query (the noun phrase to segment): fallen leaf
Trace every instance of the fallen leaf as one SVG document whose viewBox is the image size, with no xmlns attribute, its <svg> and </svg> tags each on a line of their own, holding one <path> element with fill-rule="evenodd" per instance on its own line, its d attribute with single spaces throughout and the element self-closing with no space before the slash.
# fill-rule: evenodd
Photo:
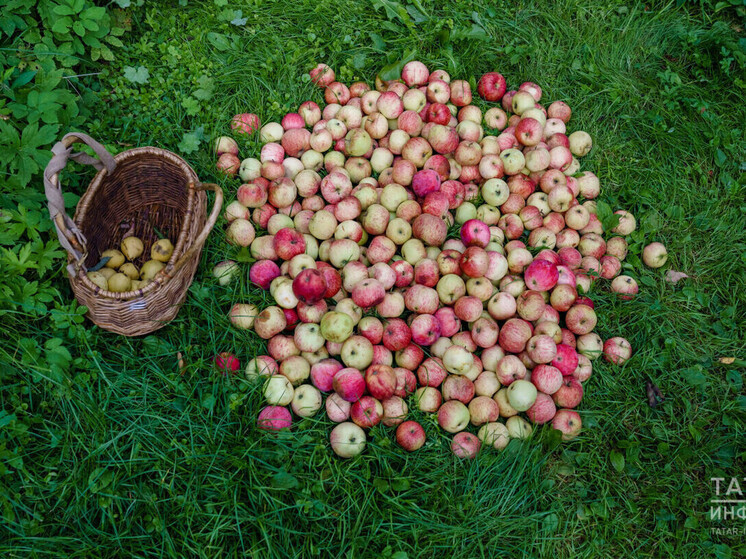
<svg viewBox="0 0 746 559">
<path fill-rule="evenodd" d="M 725 364 L 732 364 L 735 362 L 735 358 L 733 357 L 721 357 L 719 360 L 720 363 Z"/>
<path fill-rule="evenodd" d="M 185 361 L 181 352 L 177 352 L 177 356 L 179 373 L 182 375 L 185 373 L 186 369 L 186 365 Z"/>
<path fill-rule="evenodd" d="M 660 390 L 658 386 L 653 383 L 651 379 L 648 378 L 646 382 L 646 394 L 648 399 L 648 403 L 651 408 L 654 408 L 664 399 Z"/>
<path fill-rule="evenodd" d="M 668 270 L 666 274 L 666 279 L 669 283 L 674 284 L 681 280 L 689 277 L 688 275 L 682 272 L 672 270 Z"/>
</svg>

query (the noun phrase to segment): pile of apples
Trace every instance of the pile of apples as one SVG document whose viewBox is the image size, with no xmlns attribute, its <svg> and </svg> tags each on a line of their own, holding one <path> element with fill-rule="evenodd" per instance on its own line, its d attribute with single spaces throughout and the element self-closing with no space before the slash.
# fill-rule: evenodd
<svg viewBox="0 0 746 559">
<path fill-rule="evenodd" d="M 228 242 L 249 249 L 254 262 L 249 271 L 250 281 L 270 293 L 276 304 L 263 309 L 239 302 L 228 313 L 235 328 L 252 329 L 267 342 L 268 354 L 251 358 L 244 372 L 251 379 L 262 379 L 267 406 L 259 413 L 258 426 L 269 431 L 291 427 L 293 416 L 312 417 L 322 409 L 337 426 L 331 431 L 330 444 L 339 457 L 352 457 L 364 451 L 367 429 L 380 423 L 396 429 L 396 441 L 409 452 L 421 448 L 427 439 L 421 424 L 407 418 L 410 405 L 436 416 L 439 427 L 454 435 L 451 448 L 457 456 L 473 458 L 483 445 L 503 449 L 511 438 L 526 438 L 534 426 L 549 423 L 568 441 L 580 433 L 582 422 L 576 410 L 597 357 L 622 365 L 632 354 L 630 343 L 621 336 L 604 341 L 593 331 L 597 321 L 590 292 L 595 280 L 609 280 L 612 291 L 629 300 L 639 291 L 635 279 L 621 273 L 629 235 L 637 228 L 634 215 L 619 209 L 619 224 L 606 233 L 595 212 L 600 180 L 590 171 L 580 172 L 579 159 L 592 150 L 592 139 L 585 131 L 567 131 L 572 109 L 562 100 L 542 106 L 542 87 L 529 81 L 508 92 L 503 75 L 491 71 L 478 80 L 478 95 L 495 105 L 484 112 L 473 103 L 470 84 L 416 61 L 405 64 L 399 81 L 343 85 L 328 65 L 320 64 L 310 71 L 311 80 L 324 90 L 325 107 L 306 100 L 296 112 L 261 127 L 258 116 L 248 113 L 234 116 L 232 129 L 242 135 L 258 131 L 263 144 L 259 158 L 239 159 L 236 140 L 221 136 L 216 143 L 219 170 L 242 179 L 235 201 L 226 207 Z M 667 259 L 664 245 L 653 243 L 642 254 L 647 265 L 661 267 Z M 226 260 L 215 267 L 215 276 L 225 284 L 237 275 L 238 263 Z M 241 367 L 234 354 L 224 353 L 216 357 L 218 368 L 235 372 Z"/>
</svg>

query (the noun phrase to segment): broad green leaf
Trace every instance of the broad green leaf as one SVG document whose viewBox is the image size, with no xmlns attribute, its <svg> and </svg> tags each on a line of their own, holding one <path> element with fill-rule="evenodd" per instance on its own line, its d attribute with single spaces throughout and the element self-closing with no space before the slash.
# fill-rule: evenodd
<svg viewBox="0 0 746 559">
<path fill-rule="evenodd" d="M 12 82 L 11 89 L 19 88 L 29 83 L 37 74 L 37 70 L 28 70 L 22 73 Z"/>
<path fill-rule="evenodd" d="M 69 31 L 69 29 L 73 22 L 69 17 L 63 17 L 56 20 L 52 27 L 52 31 L 58 33 L 63 34 L 67 34 Z"/>
<path fill-rule="evenodd" d="M 296 488 L 299 484 L 298 479 L 294 476 L 286 472 L 282 471 L 274 475 L 272 479 L 272 486 L 278 489 L 284 490 L 288 490 Z"/>
<path fill-rule="evenodd" d="M 183 153 L 190 154 L 196 151 L 199 147 L 200 143 L 200 139 L 197 134 L 191 132 L 185 133 L 182 137 L 182 139 L 177 146 Z"/>
<path fill-rule="evenodd" d="M 624 470 L 625 462 L 624 455 L 616 451 L 611 451 L 610 456 L 610 461 L 613 467 L 617 472 L 622 472 L 623 468 Z"/>
<path fill-rule="evenodd" d="M 703 386 L 707 384 L 707 378 L 702 372 L 699 367 L 693 367 L 682 370 L 681 373 L 682 377 L 690 384 L 697 386 Z"/>
<path fill-rule="evenodd" d="M 77 12 L 73 10 L 73 8 L 69 6 L 63 5 L 57 5 L 53 10 L 54 13 L 60 16 L 66 16 L 75 15 Z"/>
<path fill-rule="evenodd" d="M 149 78 L 149 73 L 148 69 L 142 66 L 135 68 L 131 66 L 126 66 L 124 69 L 124 78 L 133 83 L 144 84 L 148 82 Z"/>
<path fill-rule="evenodd" d="M 208 41 L 217 49 L 221 51 L 226 51 L 230 49 L 230 43 L 228 39 L 225 35 L 218 33 L 212 32 L 208 32 L 207 37 Z"/>
<path fill-rule="evenodd" d="M 188 97 L 183 100 L 181 104 L 186 111 L 188 116 L 194 116 L 198 113 L 200 109 L 200 105 L 198 101 L 192 97 Z"/>
<path fill-rule="evenodd" d="M 213 81 L 210 77 L 204 75 L 197 79 L 199 88 L 193 92 L 194 97 L 200 100 L 208 100 L 212 97 L 215 87 Z"/>
</svg>

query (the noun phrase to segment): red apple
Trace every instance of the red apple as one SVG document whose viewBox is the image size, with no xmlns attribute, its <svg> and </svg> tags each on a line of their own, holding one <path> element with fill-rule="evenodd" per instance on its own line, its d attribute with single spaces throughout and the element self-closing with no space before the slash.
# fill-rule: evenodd
<svg viewBox="0 0 746 559">
<path fill-rule="evenodd" d="M 416 451 L 424 445 L 427 437 L 423 428 L 418 422 L 409 420 L 402 423 L 397 427 L 396 434 L 396 441 L 401 447 L 410 452 Z"/>
<path fill-rule="evenodd" d="M 487 101 L 494 102 L 500 101 L 505 93 L 506 89 L 506 80 L 502 75 L 496 72 L 488 72 L 481 77 L 478 83 L 477 89 L 480 96 Z"/>
<path fill-rule="evenodd" d="M 380 364 L 378 365 L 372 365 L 366 370 L 365 377 L 366 385 L 369 393 L 375 398 L 379 400 L 385 400 L 394 395 L 397 383 L 396 375 L 392 367 Z"/>
<path fill-rule="evenodd" d="M 363 396 L 352 404 L 350 411 L 350 417 L 355 424 L 362 428 L 369 428 L 374 426 L 381 422 L 384 412 L 382 405 L 380 401 L 370 396 Z"/>
</svg>

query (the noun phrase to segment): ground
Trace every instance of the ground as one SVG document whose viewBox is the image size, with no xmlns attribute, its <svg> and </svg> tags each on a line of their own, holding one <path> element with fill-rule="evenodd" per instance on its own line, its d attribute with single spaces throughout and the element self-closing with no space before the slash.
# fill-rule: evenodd
<svg viewBox="0 0 746 559">
<path fill-rule="evenodd" d="M 99 12 L 84 0 L 14 1 L 0 35 L 5 101 L 0 101 L 0 160 L 5 168 L 0 213 L 0 313 L 5 331 L 0 344 L 0 550 L 5 557 L 446 557 L 511 556 L 594 557 L 742 557 L 744 519 L 710 521 L 710 500 L 716 498 L 713 478 L 744 478 L 746 330 L 746 152 L 744 148 L 746 43 L 743 2 L 599 3 L 586 0 L 440 3 L 398 0 L 297 2 L 215 0 L 150 3 L 117 0 Z M 64 277 L 64 260 L 43 205 L 41 174 L 51 144 L 70 129 L 85 130 L 116 152 L 137 145 L 157 145 L 184 155 L 204 181 L 219 181 L 231 199 L 238 182 L 216 176 L 209 139 L 228 132 L 232 114 L 253 111 L 267 122 L 322 94 L 308 81 L 307 70 L 318 61 L 330 64 L 343 81 L 367 80 L 413 57 L 469 80 L 496 69 L 515 87 L 526 79 L 540 83 L 546 99 L 565 99 L 574 108 L 573 123 L 592 134 L 595 147 L 582 166 L 599 175 L 606 203 L 635 213 L 639 226 L 625 270 L 640 281 L 640 295 L 632 302 L 619 301 L 602 289 L 595 293 L 601 336 L 625 335 L 635 354 L 623 367 L 597 363 L 581 408 L 585 431 L 578 439 L 562 445 L 546 427 L 526 442 L 513 441 L 504 452 L 483 452 L 474 462 L 455 459 L 432 418 L 422 417 L 430 442 L 411 456 L 396 447 L 390 429 L 373 428 L 366 453 L 353 460 L 339 460 L 329 451 L 327 419 L 305 420 L 291 432 L 269 437 L 254 428 L 260 401 L 254 386 L 215 373 L 210 360 L 217 351 L 233 350 L 244 363 L 263 347 L 256 335 L 231 329 L 225 314 L 234 301 L 263 302 L 266 295 L 251 288 L 245 263 L 242 280 L 227 288 L 216 285 L 211 266 L 236 252 L 224 243 L 222 219 L 208 242 L 186 304 L 173 324 L 146 338 L 128 339 L 104 332 L 85 321 Z M 641 246 L 653 240 L 665 242 L 671 255 L 666 268 L 651 271 L 640 263 Z M 78 166 L 62 180 L 71 209 L 92 175 Z M 645 382 L 650 377 L 666 399 L 653 410 L 647 403 Z M 242 157 L 256 153 L 257 139 L 241 140 Z M 674 285 L 664 280 L 667 269 L 690 276 Z M 177 352 L 185 356 L 186 372 L 179 374 Z"/>
</svg>

